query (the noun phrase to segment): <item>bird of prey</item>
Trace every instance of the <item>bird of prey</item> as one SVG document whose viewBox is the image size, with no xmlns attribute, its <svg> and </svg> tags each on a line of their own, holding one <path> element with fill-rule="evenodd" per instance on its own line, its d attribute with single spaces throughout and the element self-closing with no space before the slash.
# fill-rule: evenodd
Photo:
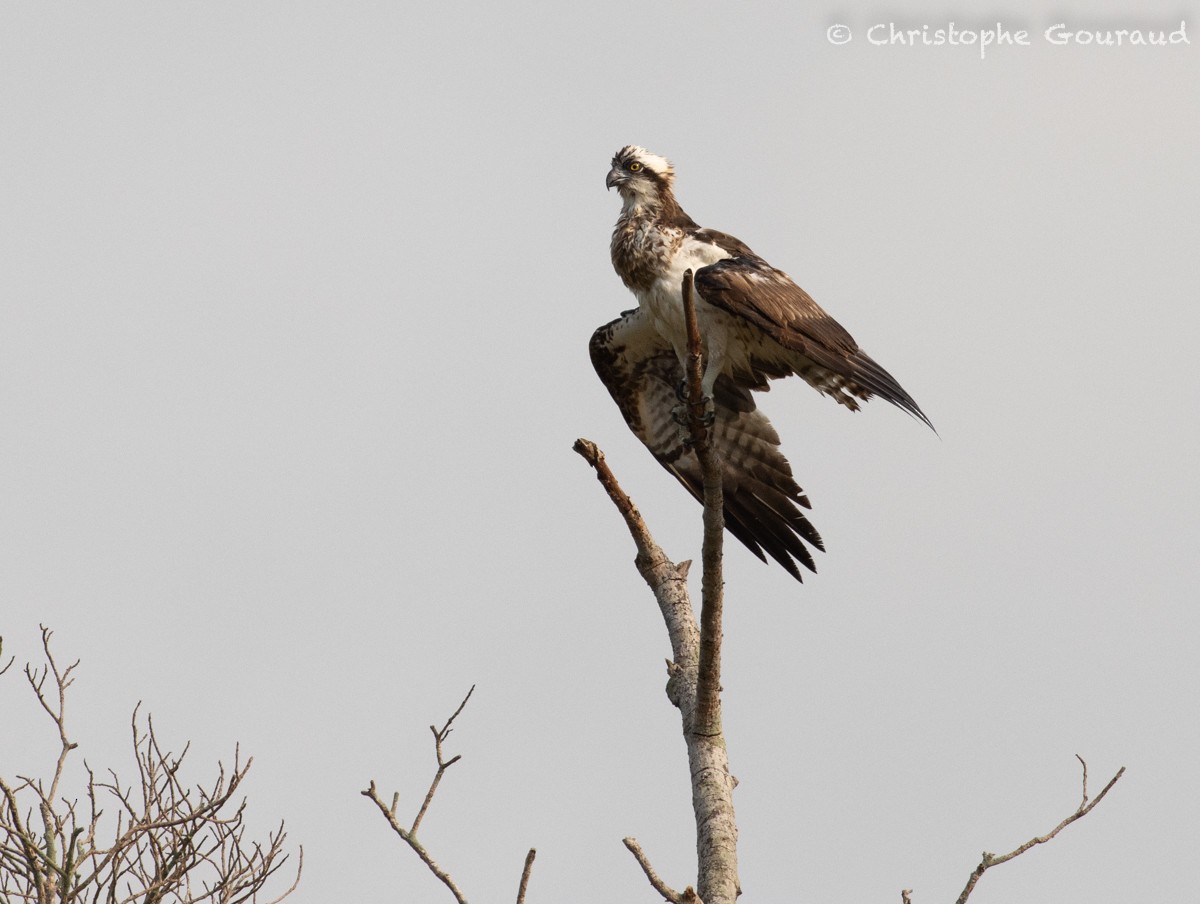
<svg viewBox="0 0 1200 904">
<path fill-rule="evenodd" d="M 624 203 L 611 239 L 611 258 L 617 274 L 636 297 L 639 306 L 598 329 L 589 342 L 592 362 L 632 431 L 696 499 L 704 499 L 699 462 L 679 419 L 687 348 L 681 281 L 686 270 L 693 269 L 697 317 L 704 347 L 703 393 L 712 405 L 711 441 L 715 443 L 723 466 L 724 516 L 726 528 L 764 562 L 769 555 L 800 581 L 798 563 L 816 571 L 808 545 L 823 550 L 823 542 L 802 511 L 811 507 L 779 448 L 779 435 L 757 407 L 751 391 L 767 391 L 769 380 L 794 375 L 851 410 L 877 395 L 933 427 L 912 397 L 784 272 L 771 266 L 735 237 L 697 225 L 682 209 L 673 194 L 674 170 L 669 161 L 638 146 L 625 146 L 614 157 L 605 185 L 617 189 Z"/>
</svg>

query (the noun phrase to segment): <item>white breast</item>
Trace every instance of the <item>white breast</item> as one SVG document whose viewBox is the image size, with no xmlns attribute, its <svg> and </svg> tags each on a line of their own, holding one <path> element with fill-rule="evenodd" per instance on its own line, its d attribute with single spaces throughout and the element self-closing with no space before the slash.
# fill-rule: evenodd
<svg viewBox="0 0 1200 904">
<path fill-rule="evenodd" d="M 686 328 L 682 302 L 682 278 L 687 269 L 691 269 L 694 273 L 701 268 L 731 256 L 729 252 L 713 244 L 685 239 L 671 260 L 668 268 L 647 291 L 639 294 L 639 304 L 647 312 L 656 330 L 672 343 L 681 360 L 686 353 Z M 712 322 L 715 310 L 698 300 L 697 311 L 702 335 L 706 337 L 718 324 Z"/>
</svg>

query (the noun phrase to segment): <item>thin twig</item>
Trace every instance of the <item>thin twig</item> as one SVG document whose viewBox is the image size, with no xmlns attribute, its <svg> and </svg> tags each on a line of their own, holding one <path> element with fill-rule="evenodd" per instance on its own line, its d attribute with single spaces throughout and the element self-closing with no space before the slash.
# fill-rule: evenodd
<svg viewBox="0 0 1200 904">
<path fill-rule="evenodd" d="M 1082 797 L 1080 807 L 1084 807 L 1088 802 L 1088 792 L 1087 788 L 1088 782 L 1088 773 L 1087 764 L 1080 755 L 1076 754 L 1076 758 L 1081 763 L 1082 771 Z"/>
<path fill-rule="evenodd" d="M 300 881 L 303 867 L 303 862 L 304 852 L 302 844 L 298 851 L 298 864 L 296 876 L 291 886 L 281 895 L 265 903 L 268 904 L 277 904 L 292 894 L 298 886 Z M 278 866 L 283 866 L 281 862 Z"/>
<path fill-rule="evenodd" d="M 430 725 L 430 730 L 433 734 L 435 741 L 435 751 L 438 764 L 438 769 L 430 786 L 421 807 L 412 824 L 409 833 L 415 835 L 428 809 L 439 784 L 446 770 L 461 759 L 461 755 L 457 755 L 446 762 L 443 757 L 442 744 L 452 731 L 451 726 L 457 717 L 461 713 L 475 689 L 475 684 L 470 689 L 456 710 L 449 718 L 440 731 L 434 726 Z"/>
<path fill-rule="evenodd" d="M 672 904 L 682 904 L 683 896 L 665 884 L 655 871 L 636 839 L 627 836 L 623 841 L 624 846 L 632 853 L 651 885 L 664 899 Z"/>
<path fill-rule="evenodd" d="M 990 868 L 1013 859 L 1037 845 L 1045 843 L 1053 839 L 1062 829 L 1086 815 L 1101 801 L 1126 771 L 1122 766 L 1094 800 L 1088 801 L 1087 788 L 1087 766 L 1085 761 L 1076 754 L 1083 767 L 1083 797 L 1079 808 L 1046 834 L 1034 837 L 1009 853 L 998 856 L 985 851 L 980 863 L 972 873 L 956 904 L 965 904 L 980 878 Z"/>
<path fill-rule="evenodd" d="M 524 904 L 525 897 L 533 863 L 536 856 L 536 849 L 531 848 L 526 856 L 518 891 L 516 904 Z"/>
<path fill-rule="evenodd" d="M 0 668 L 0 676 L 6 673 L 13 664 L 15 660 L 15 655 L 10 657 L 9 661 Z M 3 643 L 3 638 L 0 636 L 0 659 L 2 659 Z"/>
<path fill-rule="evenodd" d="M 435 741 L 435 752 L 438 768 L 419 810 L 410 828 L 406 829 L 400 825 L 396 813 L 399 797 L 398 793 L 393 795 L 390 807 L 384 804 L 378 794 L 375 782 L 371 781 L 367 790 L 360 793 L 376 805 L 397 835 L 411 848 L 430 870 L 449 890 L 459 904 L 467 904 L 465 897 L 450 875 L 436 863 L 423 845 L 417 840 L 416 833 L 431 803 L 442 778 L 447 769 L 461 759 L 461 755 L 456 755 L 448 760 L 444 758 L 442 745 L 452 731 L 453 724 L 465 707 L 476 686 L 472 686 L 462 701 L 440 730 L 431 725 L 430 729 Z M 529 863 L 533 862 L 531 853 Z"/>
</svg>

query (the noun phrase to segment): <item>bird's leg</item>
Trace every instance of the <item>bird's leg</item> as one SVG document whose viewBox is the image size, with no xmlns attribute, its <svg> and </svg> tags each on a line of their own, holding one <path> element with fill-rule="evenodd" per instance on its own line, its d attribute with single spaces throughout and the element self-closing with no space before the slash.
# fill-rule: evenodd
<svg viewBox="0 0 1200 904">
<path fill-rule="evenodd" d="M 682 377 L 676 385 L 676 396 L 680 403 L 672 408 L 672 416 L 681 427 L 685 437 L 685 441 L 690 443 L 690 432 L 691 428 L 690 409 L 693 402 L 688 378 Z M 707 428 L 712 426 L 716 419 L 715 405 L 711 386 L 706 387 L 702 379 L 700 403 L 703 407 L 700 417 L 701 425 Z"/>
<path fill-rule="evenodd" d="M 715 420 L 715 384 L 721 373 L 724 356 L 724 343 L 710 339 L 705 350 L 704 369 L 701 379 L 700 390 L 701 397 L 698 401 L 703 407 L 701 418 L 701 422 L 704 427 L 711 427 Z"/>
<path fill-rule="evenodd" d="M 675 388 L 679 404 L 672 409 L 673 418 L 681 425 L 685 443 L 691 444 L 691 407 L 696 404 L 701 405 L 700 423 L 705 429 L 715 424 L 716 416 L 714 397 L 715 383 L 720 374 L 724 353 L 723 343 L 719 341 L 712 341 L 711 336 L 703 352 L 704 364 L 700 387 L 700 399 L 696 400 L 692 398 L 690 382 L 688 378 L 689 351 L 677 344 L 675 350 L 683 373 Z"/>
<path fill-rule="evenodd" d="M 705 363 L 705 367 L 701 381 L 701 395 L 706 404 L 712 405 L 715 397 L 715 383 L 721 372 L 723 355 L 711 351 Z"/>
</svg>

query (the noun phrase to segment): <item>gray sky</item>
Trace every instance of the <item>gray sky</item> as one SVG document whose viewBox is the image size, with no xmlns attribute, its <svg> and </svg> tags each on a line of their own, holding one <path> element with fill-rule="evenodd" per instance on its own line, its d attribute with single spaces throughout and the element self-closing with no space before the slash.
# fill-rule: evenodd
<svg viewBox="0 0 1200 904">
<path fill-rule="evenodd" d="M 82 657 L 71 722 L 88 761 L 128 771 L 127 714 L 139 699 L 176 748 L 191 738 L 194 781 L 238 743 L 256 758 L 247 792 L 257 826 L 285 819 L 308 862 L 297 902 L 450 900 L 359 793 L 373 777 L 414 812 L 433 769 L 429 729 L 479 685 L 448 748 L 461 754 L 423 827 L 424 841 L 475 901 L 512 899 L 525 849 L 539 848 L 529 901 L 655 901 L 620 838 L 636 835 L 667 882 L 682 887 L 694 872 L 690 804 L 677 716 L 663 695 L 666 636 L 619 519 L 570 445 L 580 434 L 596 440 L 674 558 L 698 554 L 699 510 L 628 432 L 586 358 L 589 333 L 634 302 L 610 268 L 607 246 L 620 201 L 602 186 L 614 150 L 638 142 L 676 162 L 680 202 L 698 222 L 736 234 L 807 288 L 922 405 L 941 437 L 881 402 L 854 416 L 803 385 L 779 385 L 764 399 L 829 547 L 804 585 L 729 545 L 724 704 L 740 826 L 743 901 L 893 901 L 909 886 L 919 904 L 953 900 L 983 850 L 1004 851 L 1051 827 L 1079 801 L 1077 752 L 1091 764 L 1093 789 L 1123 764 L 1130 770 L 1110 799 L 1053 843 L 987 875 L 972 901 L 1080 902 L 1185 899 L 1198 840 L 1193 769 L 1200 755 L 1197 583 L 1199 264 L 1200 20 L 1189 13 L 1187 46 L 1051 45 L 1044 29 L 1179 29 L 1177 4 L 969 6 L 955 27 L 1028 30 L 1028 47 L 872 45 L 871 25 L 949 27 L 944 6 L 902 2 L 856 11 L 704 3 L 464 4 L 216 3 L 6 3 L 0 10 L 0 304 L 0 626 L 9 652 L 35 657 L 39 621 L 53 626 L 62 658 Z M 0 682 L 0 774 L 49 764 L 54 737 L 13 673 Z M 834 46 L 826 30 L 840 22 L 853 40 Z"/>
</svg>

